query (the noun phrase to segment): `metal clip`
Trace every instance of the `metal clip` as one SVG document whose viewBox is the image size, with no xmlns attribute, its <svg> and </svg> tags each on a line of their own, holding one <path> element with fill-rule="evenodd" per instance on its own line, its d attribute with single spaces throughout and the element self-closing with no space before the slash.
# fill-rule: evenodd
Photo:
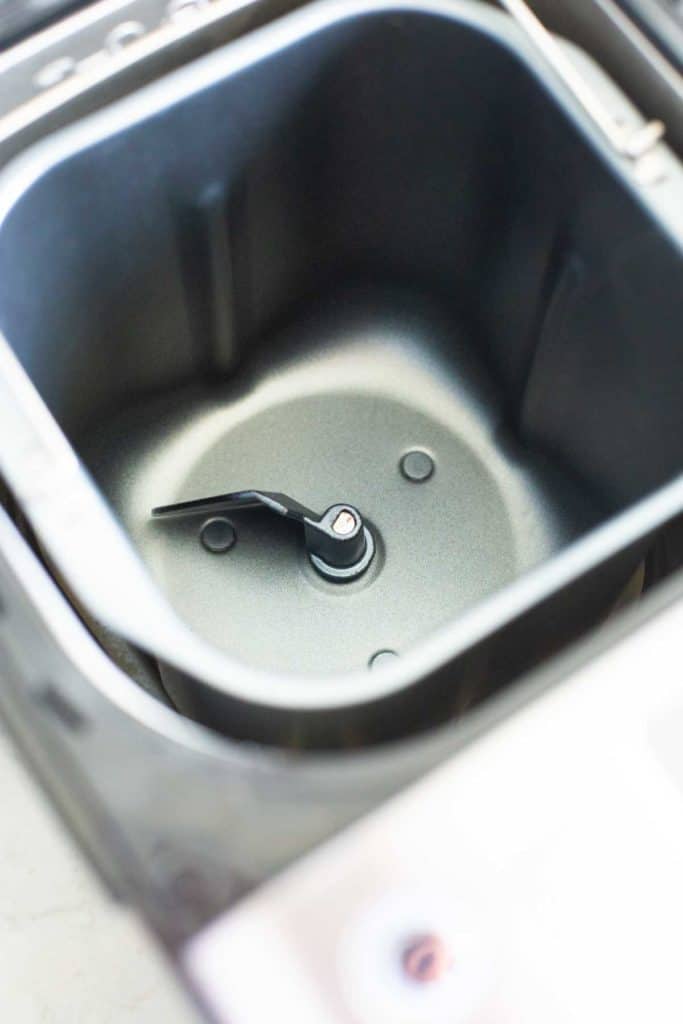
<svg viewBox="0 0 683 1024">
<path fill-rule="evenodd" d="M 666 126 L 659 120 L 654 120 L 637 127 L 625 126 L 616 120 L 594 91 L 586 82 L 565 51 L 524 0 L 498 0 L 501 6 L 514 18 L 534 45 L 559 76 L 617 153 L 635 163 L 654 149 L 664 136 Z"/>
</svg>

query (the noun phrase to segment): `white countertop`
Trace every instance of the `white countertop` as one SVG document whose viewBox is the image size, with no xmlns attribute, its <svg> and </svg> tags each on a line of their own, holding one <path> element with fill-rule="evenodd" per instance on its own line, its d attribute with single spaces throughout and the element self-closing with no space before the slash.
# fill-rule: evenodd
<svg viewBox="0 0 683 1024">
<path fill-rule="evenodd" d="M 683 1019 L 683 676 L 680 668 L 683 604 L 679 601 L 492 729 L 430 775 L 260 889 L 194 939 L 185 951 L 188 970 L 213 1004 L 217 1019 L 232 1024 L 260 1024 L 276 1020 L 308 1024 L 679 1024 Z M 405 976 L 401 959 L 412 940 L 426 932 L 443 938 L 452 963 L 439 981 L 418 984 Z"/>
<path fill-rule="evenodd" d="M 189 1024 L 197 1018 L 178 991 L 157 949 L 131 913 L 110 899 L 75 846 L 58 817 L 20 761 L 7 735 L 0 733 L 0 802 L 4 823 L 0 833 L 0 1020 L 5 1024 L 171 1024 Z"/>
</svg>

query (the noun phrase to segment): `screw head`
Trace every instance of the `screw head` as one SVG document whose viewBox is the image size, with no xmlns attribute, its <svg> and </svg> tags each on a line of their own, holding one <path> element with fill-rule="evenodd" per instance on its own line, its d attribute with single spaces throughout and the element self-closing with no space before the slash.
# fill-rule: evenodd
<svg viewBox="0 0 683 1024">
<path fill-rule="evenodd" d="M 211 553 L 216 554 L 227 552 L 234 546 L 237 538 L 235 529 L 230 520 L 224 517 L 212 517 L 203 524 L 200 531 L 200 540 L 204 548 Z"/>
<path fill-rule="evenodd" d="M 404 972 L 409 979 L 418 983 L 423 984 L 440 980 L 449 970 L 452 966 L 453 961 L 449 950 L 445 943 L 437 934 L 424 934 L 413 939 L 403 951 L 402 964 Z"/>
<path fill-rule="evenodd" d="M 399 464 L 402 475 L 408 480 L 412 482 L 419 483 L 426 481 L 432 476 L 435 467 L 433 459 L 426 451 L 415 449 L 404 454 L 401 459 Z"/>
</svg>

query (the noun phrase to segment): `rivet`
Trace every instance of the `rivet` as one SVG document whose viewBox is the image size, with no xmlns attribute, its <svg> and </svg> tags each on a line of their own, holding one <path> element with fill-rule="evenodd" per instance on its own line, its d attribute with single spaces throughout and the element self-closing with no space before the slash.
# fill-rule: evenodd
<svg viewBox="0 0 683 1024">
<path fill-rule="evenodd" d="M 136 40 L 145 34 L 145 28 L 140 22 L 134 21 L 126 21 L 116 26 L 108 35 L 106 41 L 106 46 L 110 53 L 117 53 Z"/>
<path fill-rule="evenodd" d="M 208 0 L 170 0 L 166 8 L 166 12 L 169 19 L 173 21 L 182 19 L 186 16 L 200 13 L 208 4 Z"/>
<path fill-rule="evenodd" d="M 211 553 L 218 554 L 226 552 L 234 546 L 237 538 L 235 529 L 232 523 L 226 517 L 213 517 L 204 522 L 200 531 L 200 540 L 204 548 Z"/>
<path fill-rule="evenodd" d="M 401 459 L 399 464 L 402 475 L 408 480 L 412 482 L 419 483 L 426 481 L 432 476 L 435 467 L 432 457 L 425 451 L 418 449 L 414 449 L 404 454 Z"/>
<path fill-rule="evenodd" d="M 369 668 L 374 670 L 383 667 L 388 667 L 398 659 L 398 654 L 394 650 L 388 649 L 383 650 L 380 650 L 373 654 L 369 660 Z"/>
<path fill-rule="evenodd" d="M 41 89 L 45 89 L 50 88 L 58 84 L 74 73 L 76 69 L 76 61 L 70 57 L 62 57 L 51 62 L 41 69 L 34 77 L 33 81 L 36 86 Z"/>
</svg>

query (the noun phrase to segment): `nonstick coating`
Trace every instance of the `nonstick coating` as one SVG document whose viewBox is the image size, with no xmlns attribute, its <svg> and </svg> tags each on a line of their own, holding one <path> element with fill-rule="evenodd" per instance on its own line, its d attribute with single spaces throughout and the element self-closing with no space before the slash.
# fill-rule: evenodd
<svg viewBox="0 0 683 1024">
<path fill-rule="evenodd" d="M 683 430 L 683 367 L 680 239 L 647 192 L 611 154 L 506 18 L 480 4 L 314 4 L 126 99 L 46 142 L 25 159 L 32 173 L 8 170 L 0 185 L 7 202 L 0 228 L 0 327 L 31 381 L 109 499 L 190 635 L 170 626 L 150 590 L 143 600 L 136 585 L 107 588 L 97 559 L 59 541 L 66 517 L 50 519 L 45 504 L 27 510 L 55 560 L 80 558 L 74 590 L 94 614 L 160 660 L 176 705 L 216 727 L 272 741 L 293 736 L 303 745 L 370 741 L 418 728 L 462 706 L 469 676 L 460 662 L 475 658 L 486 690 L 563 644 L 604 614 L 647 543 L 646 531 L 607 532 L 573 564 L 572 545 L 674 479 L 680 471 Z M 220 562 L 202 551 L 193 534 L 146 521 L 152 506 L 207 493 L 252 488 L 286 491 L 318 511 L 339 500 L 354 503 L 374 522 L 381 551 L 368 574 L 342 591 L 311 576 L 291 537 L 243 523 L 235 549 Z M 411 484 L 399 473 L 399 460 L 409 447 L 429 450 L 437 470 L 424 484 Z M 102 508 L 82 533 L 90 544 L 102 523 L 102 549 L 122 570 L 129 549 L 106 542 Z M 396 668 L 366 671 L 373 653 L 387 647 L 401 654 Z M 663 188 L 681 187 L 678 167 Z"/>
</svg>

